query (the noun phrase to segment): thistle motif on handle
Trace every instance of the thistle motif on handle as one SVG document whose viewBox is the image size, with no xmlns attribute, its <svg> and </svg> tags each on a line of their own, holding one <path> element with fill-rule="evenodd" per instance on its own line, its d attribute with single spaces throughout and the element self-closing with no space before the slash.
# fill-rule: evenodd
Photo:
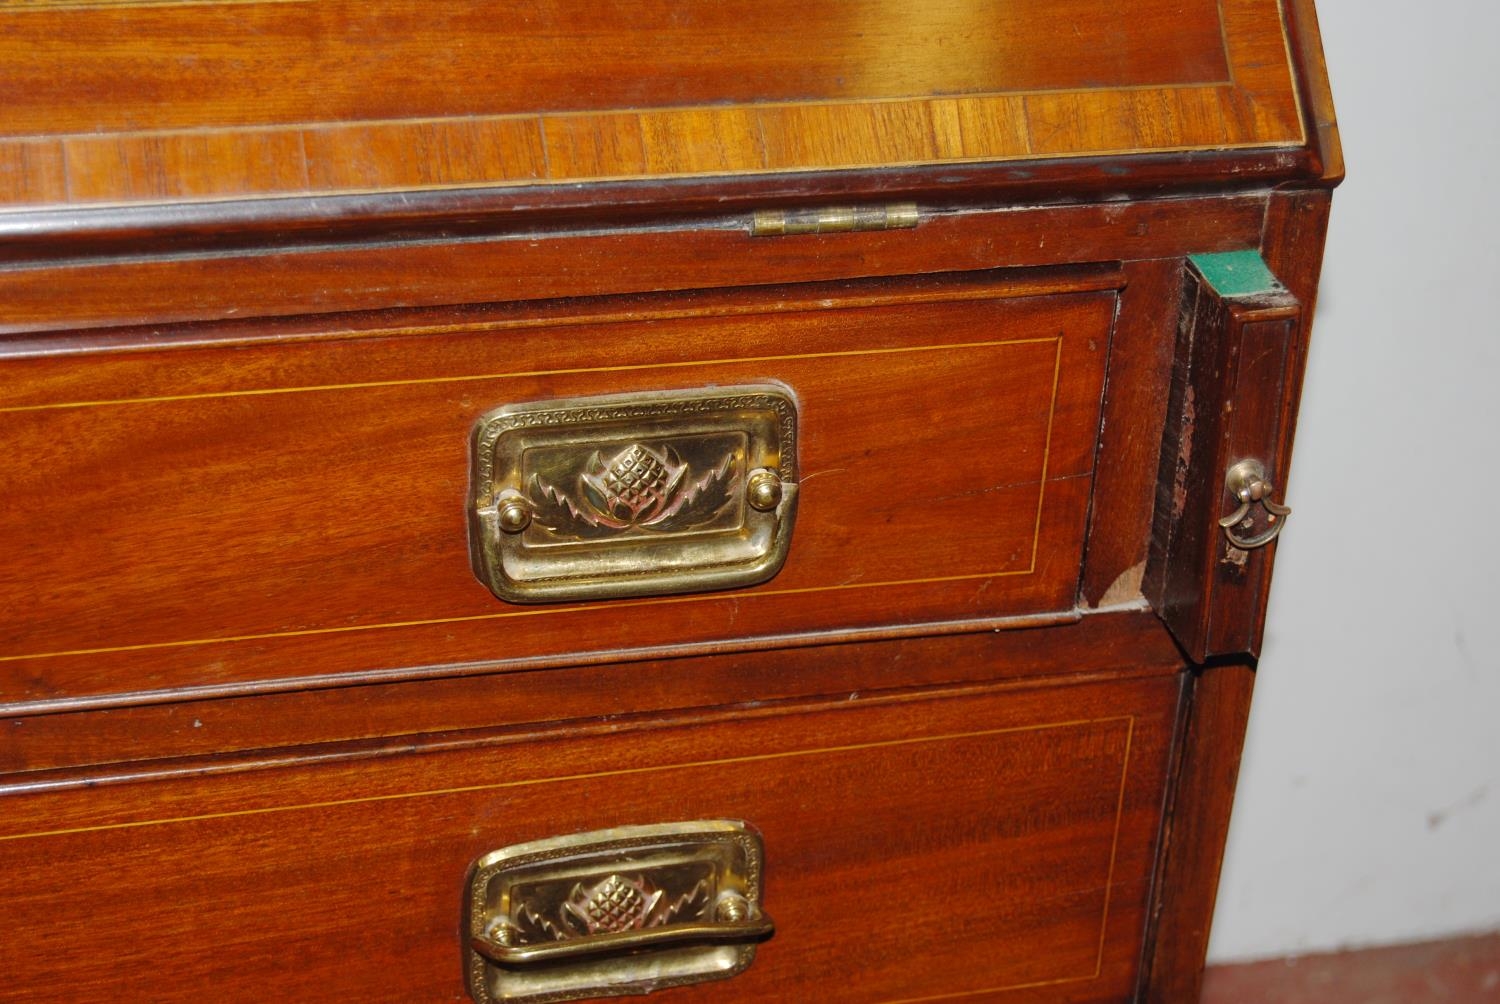
<svg viewBox="0 0 1500 1004">
<path fill-rule="evenodd" d="M 505 941 L 510 944 L 528 944 L 657 927 L 685 920 L 701 919 L 710 902 L 710 883 L 703 878 L 679 898 L 670 901 L 662 889 L 654 887 L 645 877 L 612 873 L 603 879 L 588 885 L 576 884 L 553 918 L 539 915 L 523 903 L 512 919 L 504 925 Z"/>
<path fill-rule="evenodd" d="M 787 558 L 798 503 L 796 404 L 785 387 L 758 386 L 643 392 L 634 394 L 505 405 L 484 415 L 474 430 L 469 549 L 477 577 L 502 601 L 529 603 L 668 594 L 738 588 L 762 583 L 778 572 Z"/>
<path fill-rule="evenodd" d="M 581 539 L 596 539 L 627 530 L 677 532 L 694 529 L 716 518 L 733 499 L 740 479 L 731 453 L 699 477 L 671 445 L 657 448 L 634 442 L 607 459 L 595 450 L 576 481 L 576 492 L 571 495 L 544 481 L 539 474 L 533 474 L 526 484 L 525 496 L 533 508 L 533 522 L 556 535 Z"/>
</svg>

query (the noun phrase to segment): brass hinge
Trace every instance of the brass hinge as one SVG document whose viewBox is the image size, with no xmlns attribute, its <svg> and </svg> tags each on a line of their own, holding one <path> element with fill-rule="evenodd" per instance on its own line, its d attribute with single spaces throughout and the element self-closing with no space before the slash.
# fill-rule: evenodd
<svg viewBox="0 0 1500 1004">
<path fill-rule="evenodd" d="M 852 207 L 828 207 L 790 210 L 778 209 L 757 210 L 754 214 L 751 229 L 751 236 L 781 236 L 845 232 L 874 231 L 915 228 L 919 221 L 918 209 L 914 203 L 899 203 L 880 206 Z"/>
</svg>

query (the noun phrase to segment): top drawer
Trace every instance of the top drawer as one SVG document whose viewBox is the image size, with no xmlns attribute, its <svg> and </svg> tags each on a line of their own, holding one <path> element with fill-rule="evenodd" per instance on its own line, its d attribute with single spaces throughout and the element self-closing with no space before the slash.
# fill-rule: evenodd
<svg viewBox="0 0 1500 1004">
<path fill-rule="evenodd" d="M 1117 274 L 1103 269 L 1017 283 L 993 276 L 629 300 L 431 315 L 347 318 L 337 331 L 253 323 L 234 328 L 117 336 L 93 350 L 0 361 L 0 441 L 8 503 L 0 513 L 0 698 L 9 708 L 81 705 L 187 686 L 205 693 L 285 687 L 312 677 L 350 680 L 457 664 L 562 661 L 797 633 L 1070 611 L 1074 605 Z M 476 576 L 470 560 L 471 438 L 478 417 L 501 406 L 565 399 L 766 384 L 783 387 L 797 408 L 798 512 L 784 568 L 767 583 L 726 592 L 520 606 L 497 599 Z"/>
</svg>

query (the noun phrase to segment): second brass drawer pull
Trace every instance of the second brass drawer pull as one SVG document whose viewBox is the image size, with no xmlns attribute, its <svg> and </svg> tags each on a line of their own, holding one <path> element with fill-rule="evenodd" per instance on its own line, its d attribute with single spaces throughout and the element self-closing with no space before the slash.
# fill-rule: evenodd
<svg viewBox="0 0 1500 1004">
<path fill-rule="evenodd" d="M 761 907 L 762 842 L 758 832 L 738 820 L 702 820 L 690 822 L 626 827 L 552 838 L 498 850 L 478 860 L 469 881 L 467 970 L 471 995 L 481 1004 L 532 1004 L 608 994 L 636 993 L 733 976 L 752 963 L 758 943 L 774 934 L 774 924 Z"/>
<path fill-rule="evenodd" d="M 1276 503 L 1271 497 L 1274 489 L 1261 462 L 1253 458 L 1236 463 L 1226 474 L 1226 488 L 1240 503 L 1236 511 L 1218 521 L 1227 539 L 1236 548 L 1246 551 L 1263 547 L 1278 538 L 1291 511 L 1289 507 Z M 1246 536 L 1236 530 L 1253 530 L 1252 508 L 1257 501 L 1266 509 L 1267 517 L 1264 529 Z"/>
</svg>

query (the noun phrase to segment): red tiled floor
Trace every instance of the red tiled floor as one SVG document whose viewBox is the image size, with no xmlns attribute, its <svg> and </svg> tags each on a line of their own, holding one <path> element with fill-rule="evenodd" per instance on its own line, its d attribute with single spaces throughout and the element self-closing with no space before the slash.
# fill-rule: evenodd
<svg viewBox="0 0 1500 1004">
<path fill-rule="evenodd" d="M 1419 945 L 1410 945 L 1246 964 L 1210 967 L 1206 974 L 1201 1004 L 1500 1004 L 1500 933 Z"/>
</svg>

